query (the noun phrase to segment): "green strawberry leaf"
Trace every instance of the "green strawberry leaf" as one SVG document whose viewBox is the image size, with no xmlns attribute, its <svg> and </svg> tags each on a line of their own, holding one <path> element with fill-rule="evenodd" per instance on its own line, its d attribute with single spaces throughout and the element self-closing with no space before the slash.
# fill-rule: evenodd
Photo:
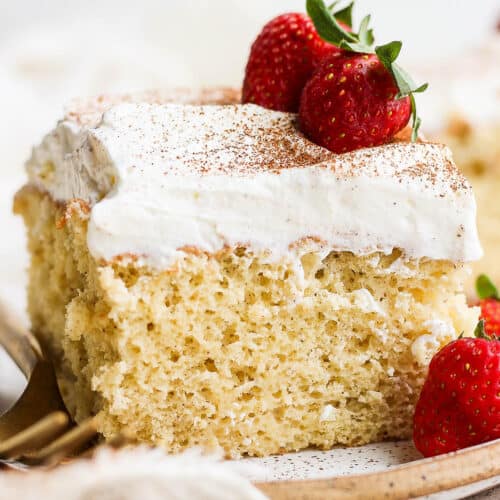
<svg viewBox="0 0 500 500">
<path fill-rule="evenodd" d="M 359 31 L 359 38 L 362 43 L 370 47 L 374 44 L 374 39 L 373 30 L 369 28 L 369 23 L 372 16 L 368 15 L 363 18 L 360 24 Z"/>
<path fill-rule="evenodd" d="M 313 21 L 316 29 L 321 38 L 328 42 L 338 46 L 342 40 L 353 42 L 358 42 L 357 37 L 343 29 L 339 24 L 336 19 L 328 9 L 323 0 L 306 0 L 306 11 Z"/>
<path fill-rule="evenodd" d="M 373 53 L 373 50 L 368 46 L 362 43 L 352 42 L 348 42 L 344 40 L 342 40 L 339 45 L 339 47 L 352 52 L 361 53 Z"/>
<path fill-rule="evenodd" d="M 485 322 L 482 318 L 478 323 L 474 331 L 474 335 L 476 338 L 480 338 L 490 340 L 492 340 L 491 337 L 486 334 L 485 327 Z"/>
<path fill-rule="evenodd" d="M 476 292 L 480 299 L 494 298 L 495 299 L 500 300 L 500 298 L 498 290 L 489 277 L 482 273 L 476 280 Z"/>
<path fill-rule="evenodd" d="M 352 11 L 354 4 L 354 2 L 352 2 L 349 4 L 344 8 L 340 10 L 333 13 L 333 15 L 336 20 L 341 22 L 352 28 Z"/>
<path fill-rule="evenodd" d="M 408 73 L 395 62 L 401 51 L 402 46 L 402 42 L 398 41 L 394 41 L 384 45 L 375 47 L 375 52 L 382 63 L 392 75 L 399 90 L 397 99 L 409 96 L 410 98 L 411 109 L 412 131 L 411 139 L 414 143 L 418 138 L 418 132 L 421 125 L 421 120 L 417 113 L 417 109 L 414 94 L 423 92 L 428 88 L 428 84 L 426 83 L 417 87 L 413 80 Z"/>
<path fill-rule="evenodd" d="M 391 71 L 391 67 L 399 55 L 402 47 L 402 41 L 394 41 L 389 43 L 375 47 L 375 52 L 384 66 Z"/>
<path fill-rule="evenodd" d="M 374 38 L 373 31 L 369 26 L 371 15 L 365 16 L 361 21 L 358 32 L 348 32 L 340 26 L 339 21 L 343 22 L 352 27 L 352 14 L 353 2 L 343 9 L 335 12 L 338 2 L 334 2 L 330 7 L 326 6 L 324 0 L 306 0 L 306 9 L 314 24 L 318 33 L 324 40 L 345 50 L 357 53 L 376 54 L 382 63 L 393 77 L 399 91 L 396 98 L 410 97 L 411 109 L 412 133 L 411 139 L 414 143 L 418 138 L 418 131 L 421 124 L 421 120 L 417 113 L 416 102 L 414 94 L 424 92 L 428 87 L 427 83 L 417 87 L 410 75 L 396 63 L 402 47 L 402 41 L 394 41 L 374 47 Z"/>
<path fill-rule="evenodd" d="M 425 91 L 429 86 L 429 84 L 427 83 L 425 83 L 415 89 L 412 90 L 412 93 L 421 93 Z"/>
</svg>

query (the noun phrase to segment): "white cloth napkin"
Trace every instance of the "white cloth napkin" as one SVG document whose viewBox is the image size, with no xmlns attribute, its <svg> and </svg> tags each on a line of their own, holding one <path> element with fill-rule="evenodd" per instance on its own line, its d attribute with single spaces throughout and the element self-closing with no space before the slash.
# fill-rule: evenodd
<svg viewBox="0 0 500 500">
<path fill-rule="evenodd" d="M 167 456 L 161 450 L 144 447 L 116 451 L 108 448 L 101 449 L 92 460 L 78 459 L 69 464 L 60 466 L 50 470 L 40 470 L 0 473 L 0 498 L 5 499 L 21 498 L 25 500 L 38 500 L 42 499 L 59 500 L 157 500 L 163 499 L 180 500 L 261 500 L 266 498 L 259 490 L 239 473 L 252 466 L 229 462 L 222 462 L 215 456 L 203 457 L 198 450 L 191 450 L 179 455 Z"/>
</svg>

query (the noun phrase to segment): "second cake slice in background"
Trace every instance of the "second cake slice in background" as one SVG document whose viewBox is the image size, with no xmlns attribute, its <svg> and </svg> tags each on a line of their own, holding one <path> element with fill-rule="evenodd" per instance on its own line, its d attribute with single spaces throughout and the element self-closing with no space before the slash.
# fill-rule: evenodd
<svg viewBox="0 0 500 500">
<path fill-rule="evenodd" d="M 420 76 L 430 81 L 431 85 L 427 93 L 421 96 L 421 108 L 424 120 L 423 129 L 428 138 L 447 144 L 452 150 L 455 162 L 472 184 L 474 189 L 478 206 L 478 224 L 480 237 L 485 253 L 483 258 L 473 266 L 473 273 L 467 287 L 469 295 L 474 295 L 474 278 L 481 273 L 487 273 L 495 282 L 500 282 L 500 205 L 497 201 L 500 185 L 500 35 L 492 35 L 481 46 L 462 52 L 460 56 L 435 63 L 428 63 L 419 68 Z"/>
</svg>

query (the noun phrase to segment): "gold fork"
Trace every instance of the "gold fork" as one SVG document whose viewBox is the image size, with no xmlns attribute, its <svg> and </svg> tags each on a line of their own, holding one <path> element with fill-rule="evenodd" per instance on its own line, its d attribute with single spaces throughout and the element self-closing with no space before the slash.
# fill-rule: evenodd
<svg viewBox="0 0 500 500">
<path fill-rule="evenodd" d="M 26 388 L 18 401 L 5 413 L 0 418 L 0 465 L 22 468 L 26 466 L 58 463 L 66 457 L 79 450 L 97 435 L 95 418 L 91 418 L 75 427 L 72 422 L 61 397 L 52 365 L 44 356 L 38 342 L 31 332 L 23 327 L 18 319 L 11 314 L 6 307 L 0 304 L 0 343 L 17 365 L 28 381 Z"/>
</svg>

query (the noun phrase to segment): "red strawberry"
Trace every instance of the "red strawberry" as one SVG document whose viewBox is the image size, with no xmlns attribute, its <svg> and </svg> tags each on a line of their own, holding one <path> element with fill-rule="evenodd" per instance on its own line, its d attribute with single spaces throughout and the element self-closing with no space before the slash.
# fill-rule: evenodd
<svg viewBox="0 0 500 500">
<path fill-rule="evenodd" d="M 267 23 L 253 44 L 247 65 L 242 96 L 243 103 L 254 103 L 270 109 L 292 112 L 297 112 L 301 93 L 304 86 L 318 64 L 326 55 L 339 54 L 341 50 L 320 38 L 311 20 L 306 14 L 296 13 L 287 13 L 279 16 Z"/>
<path fill-rule="evenodd" d="M 410 97 L 397 98 L 398 89 L 393 77 L 376 55 L 350 53 L 340 57 L 336 56 L 325 59 L 303 90 L 300 106 L 300 125 L 303 132 L 314 142 L 336 153 L 340 153 L 366 147 L 379 145 L 390 141 L 395 134 L 405 127 L 409 120 L 411 112 Z"/>
<path fill-rule="evenodd" d="M 476 289 L 480 300 L 479 305 L 481 309 L 481 317 L 485 322 L 485 331 L 487 335 L 500 339 L 500 297 L 497 288 L 485 274 L 479 276 L 476 282 Z"/>
<path fill-rule="evenodd" d="M 487 337 L 484 332 L 482 320 L 476 330 L 477 338 L 461 338 L 447 345 L 434 356 L 429 367 L 429 372 L 416 406 L 414 421 L 414 444 L 425 457 L 453 451 L 498 438 L 500 438 L 500 341 Z"/>
</svg>

